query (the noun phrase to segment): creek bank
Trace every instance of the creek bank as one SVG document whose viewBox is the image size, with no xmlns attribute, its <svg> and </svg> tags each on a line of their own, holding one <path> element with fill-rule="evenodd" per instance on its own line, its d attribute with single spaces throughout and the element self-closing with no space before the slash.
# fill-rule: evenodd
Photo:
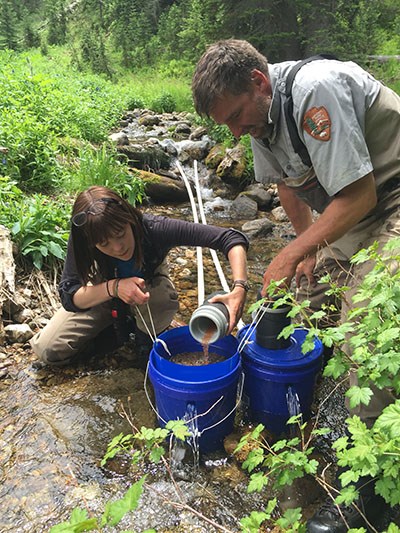
<svg viewBox="0 0 400 533">
<path fill-rule="evenodd" d="M 121 413 L 122 407 L 129 410 L 136 426 L 156 427 L 156 419 L 144 392 L 144 366 L 129 345 L 108 355 L 80 361 L 71 368 L 50 369 L 38 364 L 25 337 L 12 338 L 9 327 L 0 341 L 0 497 L 2 512 L 0 516 L 0 532 L 47 532 L 52 524 L 67 520 L 75 507 L 86 507 L 96 516 L 100 515 L 107 501 L 121 496 L 135 478 L 129 466 L 121 460 L 101 468 L 100 462 L 111 439 L 120 432 L 128 433 L 132 429 Z M 213 188 L 220 196 L 210 192 L 209 169 L 200 162 L 200 175 L 208 222 L 230 226 L 246 231 L 251 238 L 248 260 L 251 287 L 247 303 L 255 302 L 265 266 L 283 246 L 293 238 L 293 233 L 286 222 L 277 222 L 270 210 L 278 207 L 275 189 L 254 185 L 242 190 L 212 173 Z M 179 474 L 177 482 L 185 503 L 232 531 L 239 531 L 238 520 L 253 510 L 263 510 L 271 494 L 247 494 L 247 477 L 230 454 L 242 432 L 247 429 L 238 419 L 237 433 L 226 444 L 228 453 L 204 459 L 200 472 L 187 471 Z M 137 511 L 124 519 L 120 529 L 133 528 L 138 531 L 152 526 L 160 533 L 190 531 L 213 533 L 217 530 L 193 515 L 187 508 L 174 506 L 171 502 L 175 497 L 173 485 L 163 469 L 148 466 L 149 486 Z M 55 280 L 49 280 L 39 273 L 26 275 L 17 272 L 14 290 L 2 291 L 3 314 L 1 323 L 6 326 L 26 325 L 34 332 L 45 324 L 59 304 Z M 187 323 L 197 304 L 196 250 L 181 246 L 170 253 L 171 275 L 180 295 L 180 309 L 176 320 Z M 305 516 L 310 515 L 318 501 L 319 491 L 315 492 L 301 480 L 282 497 L 282 508 L 299 505 L 305 508 Z M 185 141 L 198 141 L 181 137 L 194 135 L 193 127 L 181 125 L 175 129 L 181 138 L 157 140 L 172 152 L 170 162 L 180 156 L 189 176 L 192 170 Z M 155 131 L 170 133 L 160 121 L 147 119 L 140 121 L 141 132 L 136 131 L 139 116 L 125 125 L 131 138 L 152 137 Z M 186 200 L 175 205 L 143 206 L 145 210 L 192 221 L 193 215 Z M 204 256 L 205 287 L 207 295 L 220 289 L 211 256 L 205 251 Z M 337 413 L 341 399 L 338 395 L 323 405 L 326 411 Z M 229 280 L 229 268 L 225 259 L 220 257 L 223 269 Z M 329 421 L 340 427 L 340 418 Z M 158 202 L 150 196 L 149 204 Z M 250 317 L 245 314 L 244 319 L 249 323 Z M 179 179 L 171 178 L 175 186 Z M 173 172 L 170 167 L 162 172 Z M 207 133 L 199 130 L 201 137 Z"/>
</svg>

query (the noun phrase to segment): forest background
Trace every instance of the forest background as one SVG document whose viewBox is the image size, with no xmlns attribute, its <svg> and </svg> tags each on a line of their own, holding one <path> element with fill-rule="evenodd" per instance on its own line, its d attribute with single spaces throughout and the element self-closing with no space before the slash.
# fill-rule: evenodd
<svg viewBox="0 0 400 533">
<path fill-rule="evenodd" d="M 108 184 L 140 203 L 144 194 L 143 186 L 118 158 L 112 146 L 106 140 L 127 109 L 147 107 L 157 112 L 178 111 L 193 111 L 190 83 L 195 64 L 207 45 L 215 40 L 234 37 L 247 39 L 273 62 L 302 58 L 315 53 L 329 52 L 344 60 L 353 59 L 400 93 L 400 4 L 395 0 L 36 0 L 0 0 L 0 145 L 2 152 L 0 168 L 0 214 L 2 221 L 10 230 L 17 247 L 17 260 L 40 267 L 50 266 L 62 260 L 65 252 L 70 204 L 65 198 L 94 183 Z M 214 139 L 229 144 L 235 142 L 227 129 L 208 122 L 209 132 Z M 248 148 L 248 180 L 253 178 L 249 138 L 242 141 Z"/>
</svg>

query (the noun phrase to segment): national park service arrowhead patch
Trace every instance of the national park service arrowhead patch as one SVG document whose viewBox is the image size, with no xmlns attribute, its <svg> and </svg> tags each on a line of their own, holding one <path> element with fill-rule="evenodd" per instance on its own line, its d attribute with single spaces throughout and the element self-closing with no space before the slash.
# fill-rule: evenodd
<svg viewBox="0 0 400 533">
<path fill-rule="evenodd" d="M 331 137 L 331 120 L 328 112 L 326 108 L 322 106 L 323 107 L 313 107 L 307 110 L 304 116 L 303 124 L 303 128 L 309 135 L 317 140 L 324 141 L 329 141 Z"/>
</svg>

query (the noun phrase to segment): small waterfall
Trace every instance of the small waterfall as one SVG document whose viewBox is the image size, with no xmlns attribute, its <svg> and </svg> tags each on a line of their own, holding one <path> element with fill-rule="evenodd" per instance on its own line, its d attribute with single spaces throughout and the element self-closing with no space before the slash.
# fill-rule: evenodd
<svg viewBox="0 0 400 533">
<path fill-rule="evenodd" d="M 287 406 L 288 408 L 289 418 L 300 415 L 302 414 L 300 401 L 298 395 L 296 391 L 292 386 L 288 386 L 286 396 Z M 296 433 L 297 425 L 290 425 L 290 434 L 292 437 Z M 300 417 L 299 422 L 302 423 L 302 417 Z"/>
<path fill-rule="evenodd" d="M 183 470 L 187 473 L 184 467 L 184 459 L 187 458 L 187 453 L 190 449 L 190 454 L 192 458 L 193 464 L 191 469 L 194 474 L 198 472 L 200 463 L 199 442 L 200 433 L 197 421 L 197 410 L 195 404 L 191 403 L 188 403 L 186 412 L 182 419 L 186 423 L 190 433 L 190 436 L 184 441 L 174 438 L 171 449 L 171 468 L 174 473 L 179 472 L 179 474 Z"/>
</svg>

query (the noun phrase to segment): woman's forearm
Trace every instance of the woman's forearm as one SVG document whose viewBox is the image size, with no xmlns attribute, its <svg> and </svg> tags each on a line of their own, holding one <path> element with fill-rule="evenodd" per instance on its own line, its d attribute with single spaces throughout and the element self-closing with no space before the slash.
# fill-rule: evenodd
<svg viewBox="0 0 400 533">
<path fill-rule="evenodd" d="M 116 286 L 117 279 L 112 279 L 96 285 L 88 285 L 80 287 L 73 297 L 73 302 L 75 306 L 81 309 L 86 309 L 103 303 L 110 300 L 115 296 Z"/>
</svg>

